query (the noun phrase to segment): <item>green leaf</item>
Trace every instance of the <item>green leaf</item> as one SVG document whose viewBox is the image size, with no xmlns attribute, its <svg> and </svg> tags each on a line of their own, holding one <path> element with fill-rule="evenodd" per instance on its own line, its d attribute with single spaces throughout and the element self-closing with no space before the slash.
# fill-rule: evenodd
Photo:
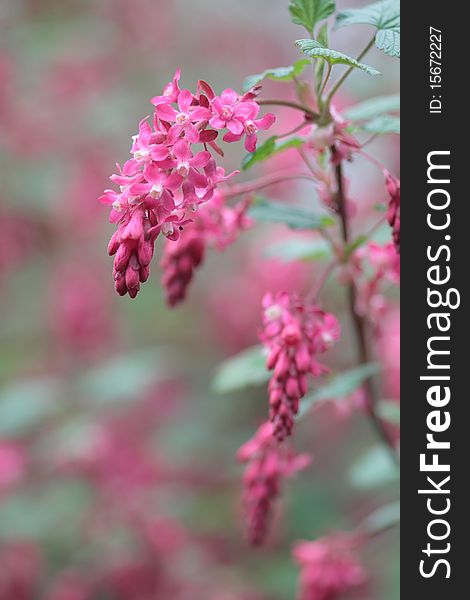
<svg viewBox="0 0 470 600">
<path fill-rule="evenodd" d="M 59 413 L 64 405 L 61 399 L 61 382 L 57 379 L 44 377 L 32 379 L 12 384 L 5 388 L 0 395 L 0 436 L 9 437 L 16 437 L 26 434 L 49 418 Z"/>
<path fill-rule="evenodd" d="M 329 245 L 324 239 L 306 239 L 299 237 L 294 238 L 272 243 L 265 251 L 265 255 L 269 257 L 281 259 L 283 262 L 323 260 L 331 256 L 331 250 Z"/>
<path fill-rule="evenodd" d="M 365 530 L 367 533 L 372 534 L 379 532 L 399 524 L 400 518 L 400 501 L 395 501 L 382 506 L 375 510 L 359 523 L 358 528 L 360 530 Z"/>
<path fill-rule="evenodd" d="M 335 2 L 331 0 L 291 0 L 289 8 L 292 18 L 293 23 L 303 26 L 312 36 L 316 24 L 320 21 L 325 19 L 334 13 L 336 9 Z"/>
<path fill-rule="evenodd" d="M 339 13 L 336 18 L 336 24 L 337 28 L 353 24 L 367 24 L 376 27 L 378 31 L 375 39 L 377 47 L 389 55 L 398 58 L 400 57 L 400 5 L 399 0 L 384 0 L 359 8 L 345 10 Z"/>
<path fill-rule="evenodd" d="M 349 471 L 348 476 L 349 481 L 355 488 L 364 490 L 373 488 L 397 481 L 399 477 L 399 470 L 386 448 L 382 445 L 376 445 L 366 451 L 352 466 Z"/>
<path fill-rule="evenodd" d="M 72 536 L 76 540 L 80 529 L 83 525 L 84 516 L 91 503 L 92 498 L 89 487 L 83 482 L 78 480 L 56 481 L 52 478 L 48 485 L 31 493 L 25 491 L 9 496 L 0 507 L 0 539 L 17 538 L 27 538 L 36 539 L 45 538 L 49 540 L 56 536 L 60 536 L 62 543 L 66 537 Z"/>
<path fill-rule="evenodd" d="M 379 417 L 391 423 L 398 425 L 400 424 L 400 405 L 394 401 L 390 400 L 381 400 L 377 405 L 376 411 Z"/>
<path fill-rule="evenodd" d="M 247 154 L 242 161 L 242 169 L 247 170 L 257 163 L 263 161 L 272 156 L 288 149 L 301 147 L 306 142 L 301 138 L 293 137 L 285 140 L 279 141 L 277 136 L 273 136 L 268 139 L 252 153 Z"/>
<path fill-rule="evenodd" d="M 344 115 L 348 120 L 357 121 L 370 119 L 377 116 L 392 112 L 398 111 L 400 108 L 400 96 L 398 95 L 379 96 L 357 104 L 345 110 Z"/>
<path fill-rule="evenodd" d="M 329 379 L 326 384 L 316 390 L 307 396 L 302 400 L 301 407 L 298 418 L 305 416 L 315 404 L 325 401 L 344 398 L 356 390 L 370 377 L 380 372 L 380 365 L 377 363 L 367 363 L 332 376 Z"/>
<path fill-rule="evenodd" d="M 296 41 L 296 45 L 300 48 L 303 53 L 313 58 L 319 58 L 323 59 L 332 65 L 338 64 L 342 64 L 362 70 L 370 75 L 379 75 L 381 72 L 370 66 L 359 62 L 355 59 L 340 52 L 323 47 L 320 43 L 314 40 L 306 39 L 301 39 Z"/>
<path fill-rule="evenodd" d="M 220 366 L 212 384 L 215 391 L 221 393 L 225 393 L 230 392 L 248 387 L 262 384 L 268 381 L 271 375 L 266 368 L 266 358 L 262 346 L 258 345 L 247 349 L 223 362 Z"/>
<path fill-rule="evenodd" d="M 321 215 L 315 214 L 303 207 L 282 204 L 262 198 L 256 198 L 249 211 L 249 215 L 255 220 L 259 222 L 284 224 L 294 229 L 320 229 L 335 223 L 334 219 L 327 215 Z"/>
<path fill-rule="evenodd" d="M 164 355 L 161 350 L 153 348 L 112 358 L 87 371 L 79 380 L 78 385 L 81 392 L 94 405 L 106 406 L 112 404 L 133 401 L 136 395 L 145 391 L 149 386 L 162 379 L 168 371 L 168 365 L 164 366 L 162 362 Z"/>
<path fill-rule="evenodd" d="M 400 118 L 392 115 L 383 115 L 375 118 L 361 125 L 359 129 L 369 133 L 378 135 L 391 134 L 400 134 Z"/>
<path fill-rule="evenodd" d="M 243 86 L 245 92 L 261 83 L 265 79 L 270 79 L 276 81 L 285 82 L 292 81 L 295 77 L 299 76 L 310 63 L 310 59 L 300 59 L 290 66 L 268 69 L 261 73 L 248 76 L 244 81 Z"/>
</svg>

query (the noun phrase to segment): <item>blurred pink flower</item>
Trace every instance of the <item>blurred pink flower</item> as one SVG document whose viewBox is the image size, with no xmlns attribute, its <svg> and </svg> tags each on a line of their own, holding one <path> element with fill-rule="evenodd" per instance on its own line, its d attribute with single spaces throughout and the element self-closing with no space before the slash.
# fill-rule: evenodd
<svg viewBox="0 0 470 600">
<path fill-rule="evenodd" d="M 168 304 L 174 306 L 186 298 L 187 289 L 193 277 L 194 271 L 203 261 L 207 247 L 213 247 L 222 250 L 235 241 L 240 233 L 249 226 L 251 222 L 246 215 L 246 211 L 249 205 L 249 199 L 240 202 L 233 207 L 229 206 L 222 192 L 216 191 L 211 201 L 206 203 L 195 213 L 193 223 L 183 232 L 175 243 L 170 241 L 165 243 L 161 266 L 163 272 L 162 283 L 165 290 Z"/>
<path fill-rule="evenodd" d="M 293 556 L 300 567 L 299 591 L 298 600 L 337 600 L 344 594 L 363 585 L 366 581 L 366 572 L 354 555 L 353 551 L 356 541 L 345 534 L 335 534 L 312 542 L 306 541 L 298 542 L 293 548 Z"/>
<path fill-rule="evenodd" d="M 0 548 L 0 600 L 30 600 L 36 596 L 37 588 L 39 581 L 41 565 L 41 559 L 39 549 L 34 543 L 25 541 L 12 541 Z"/>
<path fill-rule="evenodd" d="M 109 298 L 102 286 L 103 277 L 100 269 L 93 265 L 71 258 L 69 262 L 62 264 L 53 275 L 51 288 L 50 319 L 51 324 L 61 348 L 69 351 L 79 356 L 93 358 L 106 349 L 110 349 L 115 337 L 115 325 Z"/>
<path fill-rule="evenodd" d="M 307 454 L 295 454 L 292 449 L 284 445 L 278 445 L 274 439 L 274 428 L 272 422 L 266 422 L 260 426 L 254 436 L 237 451 L 237 459 L 241 462 L 247 464 L 243 478 L 243 504 L 246 517 L 248 538 L 251 544 L 256 545 L 262 544 L 267 535 L 274 501 L 279 495 L 283 479 L 291 476 L 310 465 L 312 458 Z"/>
<path fill-rule="evenodd" d="M 20 482 L 25 472 L 27 457 L 25 449 L 18 443 L 5 441 L 0 440 L 0 496 L 11 487 Z"/>
</svg>

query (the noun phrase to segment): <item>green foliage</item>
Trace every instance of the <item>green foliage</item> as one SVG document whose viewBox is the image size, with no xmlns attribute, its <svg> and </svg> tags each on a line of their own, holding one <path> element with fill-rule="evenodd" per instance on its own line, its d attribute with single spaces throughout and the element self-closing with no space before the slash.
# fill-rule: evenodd
<svg viewBox="0 0 470 600">
<path fill-rule="evenodd" d="M 390 134 L 400 134 L 400 118 L 392 115 L 382 115 L 384 116 L 379 116 L 361 125 L 359 128 L 366 132 L 373 134 L 379 135 Z"/>
<path fill-rule="evenodd" d="M 292 81 L 295 77 L 299 76 L 310 63 L 310 60 L 306 59 L 300 59 L 290 66 L 268 69 L 261 73 L 252 75 L 245 78 L 243 85 L 244 92 L 261 83 L 263 80 L 268 79 L 281 82 L 287 82 Z"/>
<path fill-rule="evenodd" d="M 296 45 L 300 48 L 303 53 L 313 58 L 323 59 L 331 65 L 341 64 L 360 69 L 361 70 L 373 76 L 381 74 L 380 72 L 371 66 L 359 62 L 355 59 L 341 52 L 326 48 L 316 41 L 309 39 L 301 39 L 296 41 Z"/>
<path fill-rule="evenodd" d="M 163 366 L 163 351 L 153 348 L 112 358 L 98 365 L 84 374 L 78 382 L 79 390 L 85 397 L 90 398 L 94 405 L 99 404 L 103 406 L 110 404 L 117 404 L 132 401 L 138 394 L 142 393 L 152 384 L 162 380 L 169 373 L 168 365 Z"/>
<path fill-rule="evenodd" d="M 344 115 L 347 119 L 355 121 L 369 120 L 370 119 L 377 116 L 383 115 L 390 112 L 397 112 L 400 108 L 400 95 L 388 95 L 386 96 L 380 96 L 362 102 L 350 107 L 344 111 Z"/>
<path fill-rule="evenodd" d="M 249 211 L 249 215 L 256 221 L 266 223 L 275 223 L 284 224 L 293 229 L 316 230 L 321 229 L 335 223 L 334 219 L 324 214 L 315 214 L 306 208 L 278 203 L 259 197 L 253 203 Z"/>
<path fill-rule="evenodd" d="M 265 251 L 266 256 L 280 259 L 284 262 L 324 260 L 331 256 L 331 249 L 328 243 L 323 239 L 307 239 L 300 237 L 293 238 L 276 242 L 267 247 Z"/>
<path fill-rule="evenodd" d="M 289 8 L 293 23 L 303 26 L 313 37 L 315 25 L 322 20 L 327 18 L 334 13 L 336 9 L 335 2 L 331 0 L 291 0 Z"/>
<path fill-rule="evenodd" d="M 354 122 L 351 129 L 354 131 L 364 131 L 369 133 L 378 135 L 394 133 L 400 134 L 400 117 L 385 113 L 398 111 L 400 107 L 400 99 L 398 95 L 392 95 L 374 98 L 358 104 L 349 108 L 344 112 L 344 116 L 348 119 Z"/>
<path fill-rule="evenodd" d="M 329 400 L 340 399 L 350 394 L 355 391 L 370 377 L 380 372 L 380 366 L 376 363 L 367 363 L 332 376 L 329 379 L 326 384 L 316 390 L 307 396 L 302 400 L 299 418 L 301 418 L 317 403 Z"/>
<path fill-rule="evenodd" d="M 383 400 L 378 403 L 376 411 L 379 417 L 387 421 L 396 425 L 400 425 L 400 405 L 392 400 Z"/>
<path fill-rule="evenodd" d="M 304 144 L 304 140 L 300 138 L 294 137 L 284 140 L 279 141 L 277 136 L 271 136 L 252 153 L 247 154 L 242 161 L 242 169 L 247 170 L 258 162 L 261 162 L 274 155 L 291 148 L 296 148 L 300 147 Z"/>
<path fill-rule="evenodd" d="M 63 405 L 60 398 L 61 394 L 60 380 L 46 377 L 33 379 L 11 384 L 0 393 L 0 437 L 15 437 L 27 434 L 47 420 L 59 413 Z"/>
<path fill-rule="evenodd" d="M 371 534 L 387 529 L 398 524 L 400 520 L 400 502 L 395 501 L 382 506 L 371 513 L 360 523 L 360 528 L 365 530 Z"/>
<path fill-rule="evenodd" d="M 344 10 L 337 15 L 336 22 L 337 28 L 353 24 L 367 24 L 376 27 L 378 31 L 375 38 L 376 46 L 385 53 L 393 57 L 400 58 L 400 7 L 399 0 L 383 0 L 364 7 Z"/>
<path fill-rule="evenodd" d="M 382 444 L 378 444 L 367 450 L 351 467 L 348 474 L 349 481 L 354 488 L 365 490 L 396 482 L 399 477 L 399 471 L 388 451 Z"/>
<path fill-rule="evenodd" d="M 258 345 L 249 348 L 223 362 L 220 366 L 212 384 L 215 391 L 219 393 L 225 393 L 230 392 L 248 387 L 262 384 L 268 381 L 270 377 L 270 373 L 266 368 L 266 358 L 262 346 Z"/>
</svg>

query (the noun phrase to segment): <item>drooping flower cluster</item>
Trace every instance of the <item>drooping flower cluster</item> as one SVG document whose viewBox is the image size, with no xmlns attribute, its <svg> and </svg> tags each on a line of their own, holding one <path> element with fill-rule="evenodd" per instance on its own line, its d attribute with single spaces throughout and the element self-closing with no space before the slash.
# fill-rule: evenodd
<svg viewBox="0 0 470 600">
<path fill-rule="evenodd" d="M 385 169 L 384 174 L 386 182 L 386 186 L 390 197 L 388 206 L 387 217 L 388 222 L 392 229 L 392 237 L 395 248 L 398 254 L 400 253 L 400 180 L 395 177 Z"/>
<path fill-rule="evenodd" d="M 261 119 L 257 119 L 260 108 L 252 91 L 240 97 L 233 89 L 226 89 L 218 97 L 207 83 L 200 81 L 196 94 L 179 87 L 180 73 L 178 69 L 173 79 L 164 89 L 163 94 L 152 99 L 155 110 L 151 126 L 146 118 L 140 122 L 138 134 L 134 136 L 131 151 L 132 157 L 110 179 L 119 186 L 119 192 L 107 189 L 99 200 L 111 206 L 110 221 L 117 224 L 117 230 L 111 239 L 108 249 L 110 255 L 114 255 L 114 276 L 117 293 L 136 297 L 142 283 L 147 281 L 156 238 L 161 233 L 171 240 L 177 240 L 183 226 L 191 221 L 189 213 L 198 209 L 199 205 L 211 199 L 218 184 L 234 174 L 226 176 L 223 169 L 217 166 L 209 150 L 223 154 L 216 141 L 219 130 L 228 129 L 223 138 L 226 142 L 240 141 L 245 135 L 245 147 L 251 151 L 255 149 L 258 129 L 268 129 L 274 123 L 274 115 L 267 114 Z M 202 144 L 204 149 L 194 150 L 195 144 Z"/>
<path fill-rule="evenodd" d="M 161 264 L 163 271 L 162 283 L 166 292 L 167 303 L 172 307 L 185 299 L 188 287 L 193 277 L 194 270 L 203 262 L 206 248 L 212 246 L 222 250 L 237 239 L 239 233 L 250 225 L 250 221 L 246 214 L 249 203 L 249 199 L 231 207 L 226 204 L 226 199 L 221 191 L 217 190 L 210 202 L 204 204 L 194 217 L 194 223 L 181 234 L 176 242 L 169 240 L 165 243 Z"/>
<path fill-rule="evenodd" d="M 300 575 L 298 600 L 336 600 L 344 594 L 363 585 L 366 581 L 366 572 L 355 556 L 353 552 L 356 541 L 353 537 L 346 534 L 336 534 L 313 541 L 303 541 L 296 544 L 293 550 L 293 557 L 300 566 Z"/>
<path fill-rule="evenodd" d="M 279 445 L 273 437 L 273 424 L 268 421 L 261 425 L 253 437 L 238 450 L 237 457 L 239 461 L 247 464 L 243 479 L 244 488 L 243 497 L 243 502 L 247 523 L 248 538 L 251 544 L 258 545 L 262 543 L 267 535 L 269 523 L 272 515 L 273 502 L 278 497 L 283 479 L 293 476 L 297 472 L 307 467 L 312 462 L 309 454 L 297 454 L 290 448 L 284 445 Z"/>
<path fill-rule="evenodd" d="M 324 353 L 339 338 L 340 328 L 336 317 L 314 305 L 306 305 L 300 297 L 283 292 L 275 295 L 268 293 L 263 297 L 263 330 L 260 335 L 261 340 L 268 350 L 267 368 L 274 371 L 269 384 L 270 419 L 273 424 L 273 433 L 279 442 L 291 435 L 295 416 L 298 412 L 300 399 L 305 395 L 308 385 L 307 377 L 309 373 L 317 377 L 327 372 L 327 368 L 317 360 L 317 355 Z"/>
</svg>

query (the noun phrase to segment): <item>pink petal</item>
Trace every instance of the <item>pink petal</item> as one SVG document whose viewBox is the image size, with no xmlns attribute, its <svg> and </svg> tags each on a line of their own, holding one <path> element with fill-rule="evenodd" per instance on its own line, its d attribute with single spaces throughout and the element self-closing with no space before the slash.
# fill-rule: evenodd
<svg viewBox="0 0 470 600">
<path fill-rule="evenodd" d="M 209 100 L 213 100 L 215 96 L 215 94 L 212 88 L 207 82 L 203 80 L 199 80 L 198 83 L 198 89 L 199 89 L 206 95 Z"/>
<path fill-rule="evenodd" d="M 201 189 L 207 188 L 208 184 L 206 177 L 194 169 L 191 169 L 188 177 L 188 181 L 195 187 Z"/>
<path fill-rule="evenodd" d="M 212 113 L 208 108 L 200 107 L 195 107 L 194 109 L 190 110 L 190 116 L 192 121 L 207 121 L 212 117 Z"/>
<path fill-rule="evenodd" d="M 234 119 L 229 120 L 226 125 L 228 130 L 232 133 L 236 135 L 243 133 L 244 127 L 241 121 Z"/>
<path fill-rule="evenodd" d="M 189 90 L 185 89 L 185 90 L 180 91 L 177 102 L 181 112 L 184 113 L 188 113 L 190 107 L 193 99 L 193 96 Z"/>
<path fill-rule="evenodd" d="M 203 167 L 207 165 L 211 157 L 211 154 L 207 151 L 202 151 L 197 154 L 190 161 L 191 166 L 196 167 Z"/>
<path fill-rule="evenodd" d="M 210 119 L 209 124 L 215 129 L 221 129 L 225 128 L 225 120 L 222 120 L 217 114 Z"/>
<path fill-rule="evenodd" d="M 163 145 L 154 145 L 150 147 L 150 154 L 152 159 L 156 161 L 161 161 L 165 159 L 169 156 L 169 151 L 167 146 Z"/>
<path fill-rule="evenodd" d="M 173 191 L 177 189 L 181 184 L 183 180 L 183 179 L 178 173 L 174 172 L 166 178 L 164 182 L 165 187 Z"/>
<path fill-rule="evenodd" d="M 157 163 L 153 162 L 148 162 L 145 166 L 143 173 L 148 182 L 156 183 L 157 182 L 162 183 L 164 178 L 164 174 L 160 167 Z"/>
<path fill-rule="evenodd" d="M 176 158 L 180 160 L 189 160 L 192 156 L 192 155 L 188 141 L 184 139 L 180 139 L 173 145 L 173 153 Z"/>
<path fill-rule="evenodd" d="M 173 125 L 168 132 L 167 143 L 169 146 L 173 145 L 180 135 L 183 130 L 183 126 L 179 125 Z"/>
<path fill-rule="evenodd" d="M 222 101 L 222 103 L 228 105 L 233 106 L 238 100 L 238 96 L 237 92 L 232 89 L 228 88 L 222 92 L 220 97 Z"/>
<path fill-rule="evenodd" d="M 221 111 L 223 107 L 223 103 L 220 97 L 215 97 L 212 101 L 211 105 L 214 110 L 218 112 L 220 112 Z"/>
<path fill-rule="evenodd" d="M 190 123 L 185 126 L 185 137 L 189 142 L 194 143 L 198 143 L 199 139 L 199 133 L 195 126 Z"/>
<path fill-rule="evenodd" d="M 161 104 L 157 106 L 156 107 L 156 112 L 159 118 L 168 121 L 174 121 L 176 117 L 177 114 L 174 108 L 173 108 L 168 104 Z"/>
<path fill-rule="evenodd" d="M 255 121 L 256 126 L 260 129 L 265 130 L 270 128 L 274 123 L 276 119 L 275 115 L 271 113 L 268 113 L 265 115 L 260 119 Z"/>
<path fill-rule="evenodd" d="M 150 126 L 147 121 L 148 117 L 149 116 L 146 117 L 140 121 L 139 126 L 139 141 L 145 146 L 147 145 L 151 134 L 152 134 L 152 130 Z"/>
<path fill-rule="evenodd" d="M 202 143 L 206 143 L 212 141 L 216 139 L 218 135 L 218 132 L 214 130 L 208 129 L 204 130 L 199 133 L 199 142 Z"/>
<path fill-rule="evenodd" d="M 256 146 L 257 138 L 256 134 L 252 134 L 254 135 L 248 135 L 246 136 L 244 145 L 245 149 L 249 152 L 253 152 L 256 150 Z"/>
<path fill-rule="evenodd" d="M 136 183 L 131 186 L 129 191 L 132 195 L 139 196 L 148 193 L 151 187 L 151 183 Z"/>
<path fill-rule="evenodd" d="M 223 137 L 223 139 L 224 141 L 229 143 L 233 142 L 237 142 L 241 139 L 242 135 L 243 134 L 240 134 L 236 135 L 230 132 L 227 132 Z"/>
<path fill-rule="evenodd" d="M 249 119 L 253 120 L 259 112 L 260 108 L 256 103 L 252 102 L 242 102 L 235 106 L 233 110 L 233 116 L 237 118 L 245 119 Z"/>
<path fill-rule="evenodd" d="M 104 193 L 98 199 L 100 202 L 106 205 L 112 205 L 116 200 L 119 196 L 115 191 L 108 189 L 104 191 Z"/>
</svg>

